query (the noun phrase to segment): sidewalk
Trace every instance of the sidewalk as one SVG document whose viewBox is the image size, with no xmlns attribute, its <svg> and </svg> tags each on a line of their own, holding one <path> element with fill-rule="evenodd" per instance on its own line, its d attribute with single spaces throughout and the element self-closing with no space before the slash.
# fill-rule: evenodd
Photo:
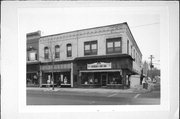
<svg viewBox="0 0 180 119">
<path fill-rule="evenodd" d="M 64 91 L 71 92 L 75 92 L 82 93 L 80 92 L 87 93 L 112 93 L 110 92 L 117 93 L 145 93 L 149 92 L 149 90 L 140 88 L 139 87 L 127 89 L 112 89 L 96 88 L 59 88 L 55 87 L 53 91 L 51 86 L 51 88 L 47 88 L 31 87 L 27 87 L 27 90 L 36 91 L 47 91 L 60 92 Z"/>
</svg>

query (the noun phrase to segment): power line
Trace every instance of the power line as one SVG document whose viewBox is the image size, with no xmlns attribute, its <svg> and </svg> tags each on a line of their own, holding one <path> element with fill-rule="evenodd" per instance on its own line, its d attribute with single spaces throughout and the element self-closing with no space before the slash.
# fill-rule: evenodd
<svg viewBox="0 0 180 119">
<path fill-rule="evenodd" d="M 134 28 L 147 26 L 152 25 L 159 24 L 159 22 L 155 22 L 155 23 L 146 24 L 135 26 L 130 27 L 130 28 Z"/>
</svg>

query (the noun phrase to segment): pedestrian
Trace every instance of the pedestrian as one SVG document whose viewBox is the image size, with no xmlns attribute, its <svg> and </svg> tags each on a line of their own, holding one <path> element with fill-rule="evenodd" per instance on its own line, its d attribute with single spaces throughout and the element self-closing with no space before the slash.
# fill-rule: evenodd
<svg viewBox="0 0 180 119">
<path fill-rule="evenodd" d="M 142 81 L 143 87 L 144 88 L 145 88 L 146 82 L 145 76 Z"/>
<path fill-rule="evenodd" d="M 61 87 L 61 77 L 59 77 L 58 82 L 58 87 Z"/>
</svg>

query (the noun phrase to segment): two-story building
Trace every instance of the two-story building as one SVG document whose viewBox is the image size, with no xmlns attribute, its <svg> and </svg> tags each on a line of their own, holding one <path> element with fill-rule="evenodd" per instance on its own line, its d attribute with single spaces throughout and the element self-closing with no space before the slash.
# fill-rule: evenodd
<svg viewBox="0 0 180 119">
<path fill-rule="evenodd" d="M 63 33 L 45 36 L 40 37 L 39 42 L 39 60 L 41 63 L 40 68 L 40 72 L 42 72 L 42 77 L 40 80 L 40 84 L 46 83 L 48 79 L 51 79 L 53 73 L 54 77 L 54 83 L 56 84 L 58 80 L 61 80 L 61 86 L 78 87 L 95 87 L 118 88 L 128 88 L 139 83 L 140 85 L 140 81 L 141 65 L 142 55 L 129 28 L 127 23 L 119 23 L 121 24 L 116 24 L 104 26 L 85 29 L 79 30 Z"/>
<path fill-rule="evenodd" d="M 39 40 L 41 36 L 40 30 L 36 32 L 29 33 L 26 35 L 27 43 L 26 41 L 27 45 L 26 43 L 27 53 L 26 57 L 27 59 L 27 63 L 26 68 L 27 72 L 26 76 L 27 80 L 27 86 L 39 86 L 39 77 L 40 69 L 39 54 Z"/>
</svg>

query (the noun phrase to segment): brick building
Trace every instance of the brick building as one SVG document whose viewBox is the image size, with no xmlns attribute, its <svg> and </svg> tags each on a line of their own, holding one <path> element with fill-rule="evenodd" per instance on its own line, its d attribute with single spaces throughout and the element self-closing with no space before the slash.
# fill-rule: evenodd
<svg viewBox="0 0 180 119">
<path fill-rule="evenodd" d="M 57 34 L 45 36 L 40 37 L 39 42 L 39 50 L 40 72 L 42 73 L 42 77 L 40 79 L 40 86 L 47 83 L 47 79 L 51 79 L 53 71 L 54 79 L 54 83 L 56 84 L 58 80 L 61 80 L 61 86 L 76 87 L 95 87 L 118 88 L 128 88 L 135 85 L 140 84 L 141 64 L 142 56 L 141 52 L 136 43 L 127 23 L 121 23 L 117 24 L 92 28 Z"/>
<path fill-rule="evenodd" d="M 27 86 L 38 86 L 39 84 L 39 78 L 38 78 L 40 70 L 39 54 L 39 40 L 41 36 L 41 35 L 40 31 L 35 32 L 29 33 L 26 35 L 27 41 L 27 46 L 26 44 L 27 48 L 26 46 L 27 50 L 27 56 L 26 54 L 27 62 L 27 67 L 26 65 L 27 74 L 26 79 L 27 77 Z"/>
</svg>

